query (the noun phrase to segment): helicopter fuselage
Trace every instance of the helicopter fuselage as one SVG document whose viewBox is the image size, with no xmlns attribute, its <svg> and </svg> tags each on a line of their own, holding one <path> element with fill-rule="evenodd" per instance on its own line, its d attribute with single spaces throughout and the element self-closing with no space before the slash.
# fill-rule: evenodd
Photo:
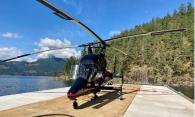
<svg viewBox="0 0 195 117">
<path fill-rule="evenodd" d="M 89 54 L 84 56 L 83 56 L 80 61 L 79 68 L 77 73 L 77 77 L 75 81 L 73 83 L 71 87 L 68 92 L 67 96 L 70 98 L 75 97 L 76 95 L 79 90 L 91 87 L 97 87 L 101 85 L 100 81 L 99 83 L 95 82 L 99 80 L 95 79 L 95 78 L 97 74 L 101 74 L 102 77 L 105 72 L 106 72 L 106 64 L 107 66 L 106 60 L 104 56 L 104 54 Z"/>
</svg>

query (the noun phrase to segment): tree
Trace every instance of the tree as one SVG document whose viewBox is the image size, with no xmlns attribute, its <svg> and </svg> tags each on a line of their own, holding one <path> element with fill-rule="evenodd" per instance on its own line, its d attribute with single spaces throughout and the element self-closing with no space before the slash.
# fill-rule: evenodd
<svg viewBox="0 0 195 117">
<path fill-rule="evenodd" d="M 132 38 L 128 38 L 118 41 L 113 41 L 110 45 L 119 48 L 128 54 L 129 56 L 126 63 L 127 67 L 125 69 L 128 73 L 126 74 L 130 74 L 129 77 L 144 76 L 139 70 L 141 70 L 143 66 L 147 66 L 146 70 L 152 67 L 152 75 L 154 75 L 149 77 L 157 78 L 160 84 L 164 78 L 167 82 L 171 82 L 172 78 L 182 77 L 183 78 L 186 74 L 190 74 L 191 78 L 191 81 L 193 81 L 193 66 L 194 60 L 193 56 L 194 48 L 194 9 L 192 4 L 188 3 L 187 8 L 185 4 L 181 4 L 178 11 L 175 9 L 173 15 L 168 14 L 163 18 L 154 18 L 149 22 L 136 26 L 132 29 L 127 29 L 121 32 L 118 36 L 131 35 L 143 32 L 149 32 L 149 31 L 173 29 L 178 28 L 185 28 L 188 30 L 184 33 L 175 33 L 167 34 L 159 36 L 149 36 Z M 106 51 L 106 57 L 108 61 L 108 65 L 107 67 L 111 69 L 113 64 L 113 55 L 117 56 L 118 61 L 123 60 L 124 56 L 110 49 Z M 120 71 L 119 67 L 122 63 L 118 62 L 116 66 L 117 66 L 117 71 Z M 139 67 L 138 71 L 134 71 L 136 67 Z M 177 81 L 182 80 L 181 78 Z M 142 71 L 145 73 L 147 71 Z"/>
<path fill-rule="evenodd" d="M 179 8 L 179 12 L 182 16 L 183 15 L 186 13 L 186 10 L 187 12 L 185 4 L 181 4 Z"/>
<path fill-rule="evenodd" d="M 190 3 L 188 3 L 187 8 L 187 15 L 189 15 L 193 14 L 194 10 L 192 4 Z"/>
</svg>

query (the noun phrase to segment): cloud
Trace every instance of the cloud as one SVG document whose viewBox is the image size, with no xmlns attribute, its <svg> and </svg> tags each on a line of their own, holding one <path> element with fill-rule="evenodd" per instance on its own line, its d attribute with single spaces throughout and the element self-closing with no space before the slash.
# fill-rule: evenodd
<svg viewBox="0 0 195 117">
<path fill-rule="evenodd" d="M 67 5 L 72 7 L 77 10 L 77 12 L 79 15 L 82 11 L 82 6 L 77 2 L 79 1 L 75 2 L 75 0 L 64 0 L 64 3 Z"/>
<path fill-rule="evenodd" d="M 45 52 L 34 56 L 29 56 L 16 59 L 12 60 L 13 61 L 22 61 L 33 62 L 39 60 L 37 59 L 42 59 L 52 57 L 54 56 L 58 58 L 68 58 L 72 56 L 79 57 L 80 57 L 81 53 L 82 52 L 78 51 L 74 48 L 67 48 L 65 49 L 57 50 Z M 50 49 L 61 48 L 68 46 L 71 46 L 71 42 L 70 41 L 66 39 L 62 40 L 58 39 L 52 39 L 47 37 L 39 40 L 40 41 L 35 43 L 35 45 L 38 47 L 34 49 L 34 52 L 42 51 Z M 25 54 L 20 50 L 15 47 L 0 47 L 0 60 L 3 60 L 15 57 L 21 55 Z"/>
<path fill-rule="evenodd" d="M 110 31 L 109 34 L 109 36 L 112 36 L 120 34 L 120 31 L 114 30 L 115 31 Z"/>
<path fill-rule="evenodd" d="M 1 47 L 0 50 L 0 56 L 1 60 L 3 60 L 18 56 L 23 54 L 23 52 L 14 47 L 9 47 L 11 48 L 5 47 Z M 35 61 L 35 60 L 29 57 L 23 57 L 25 58 L 21 58 L 13 60 L 14 61 L 25 61 L 30 62 Z"/>
<path fill-rule="evenodd" d="M 9 32 L 4 32 L 6 33 L 2 33 L 1 36 L 4 38 L 13 39 L 22 38 L 22 37 L 19 33 Z"/>
<path fill-rule="evenodd" d="M 71 46 L 71 42 L 69 40 L 65 39 L 63 41 L 59 39 L 52 39 L 47 37 L 45 38 L 40 39 L 40 41 L 35 43 L 38 47 L 38 49 L 34 49 L 35 52 L 40 51 L 48 50 L 49 49 L 62 48 L 67 46 Z M 37 57 L 37 59 L 43 58 L 47 58 L 53 56 L 60 58 L 67 58 L 73 56 L 78 57 L 82 54 L 81 53 L 80 51 L 76 51 L 76 49 L 74 48 L 67 48 L 65 49 L 50 51 L 38 54 Z"/>
</svg>

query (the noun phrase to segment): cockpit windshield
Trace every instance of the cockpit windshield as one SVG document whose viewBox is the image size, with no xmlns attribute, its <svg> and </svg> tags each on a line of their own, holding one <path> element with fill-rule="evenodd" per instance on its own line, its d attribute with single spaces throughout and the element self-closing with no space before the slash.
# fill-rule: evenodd
<svg viewBox="0 0 195 117">
<path fill-rule="evenodd" d="M 79 65 L 71 65 L 70 75 L 70 79 L 76 80 L 75 79 L 77 78 L 78 68 L 79 70 Z"/>
<path fill-rule="evenodd" d="M 77 79 L 78 77 L 86 79 L 86 80 L 92 75 L 93 78 L 93 75 L 97 73 L 97 68 L 92 64 L 81 64 L 79 65 L 72 65 L 71 68 L 70 76 L 71 74 L 71 79 Z"/>
</svg>

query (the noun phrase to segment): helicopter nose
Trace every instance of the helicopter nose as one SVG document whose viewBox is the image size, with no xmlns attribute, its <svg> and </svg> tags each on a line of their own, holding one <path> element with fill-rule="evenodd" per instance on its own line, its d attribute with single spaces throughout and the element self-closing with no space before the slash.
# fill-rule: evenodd
<svg viewBox="0 0 195 117">
<path fill-rule="evenodd" d="M 68 92 L 67 97 L 72 100 L 76 98 L 76 94 L 70 93 L 69 94 Z"/>
<path fill-rule="evenodd" d="M 68 97 L 75 97 L 77 92 L 81 89 L 87 84 L 87 80 L 84 78 L 80 77 L 76 79 L 76 80 L 72 85 L 67 94 Z"/>
</svg>

